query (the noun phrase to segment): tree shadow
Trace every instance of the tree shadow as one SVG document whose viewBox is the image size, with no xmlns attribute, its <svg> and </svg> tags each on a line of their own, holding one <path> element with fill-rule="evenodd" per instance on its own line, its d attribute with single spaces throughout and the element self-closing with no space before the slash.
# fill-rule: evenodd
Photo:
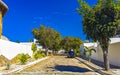
<svg viewBox="0 0 120 75">
<path fill-rule="evenodd" d="M 91 62 L 103 68 L 104 68 L 104 63 L 103 62 L 92 59 L 91 58 Z M 110 68 L 113 69 L 120 69 L 120 67 L 118 66 L 117 66 L 110 64 Z"/>
<path fill-rule="evenodd" d="M 91 58 L 91 63 L 92 63 L 103 68 L 104 68 L 104 63 L 103 62 L 92 59 Z M 110 68 L 113 69 L 120 69 L 120 67 L 118 66 L 117 66 L 110 64 Z M 87 58 L 82 56 L 83 57 L 79 57 L 81 58 L 88 61 L 88 59 Z"/>
<path fill-rule="evenodd" d="M 70 66 L 60 65 L 56 65 L 55 68 L 56 70 L 61 71 L 76 72 L 90 72 L 92 71 L 86 68 L 79 67 L 75 66 Z"/>
</svg>

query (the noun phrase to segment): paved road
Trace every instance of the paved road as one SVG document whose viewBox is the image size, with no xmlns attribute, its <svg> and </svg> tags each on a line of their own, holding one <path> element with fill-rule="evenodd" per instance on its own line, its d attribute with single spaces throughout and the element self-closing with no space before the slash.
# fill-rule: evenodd
<svg viewBox="0 0 120 75">
<path fill-rule="evenodd" d="M 96 75 L 98 74 L 94 74 L 96 73 L 91 69 L 76 59 L 74 58 L 67 58 L 64 56 L 54 56 L 50 57 L 47 59 L 43 61 L 28 68 L 21 72 L 44 72 L 42 71 L 47 72 L 56 72 L 56 71 L 61 72 L 65 72 L 80 73 L 85 73 L 86 74 L 87 73 L 89 75 Z"/>
</svg>

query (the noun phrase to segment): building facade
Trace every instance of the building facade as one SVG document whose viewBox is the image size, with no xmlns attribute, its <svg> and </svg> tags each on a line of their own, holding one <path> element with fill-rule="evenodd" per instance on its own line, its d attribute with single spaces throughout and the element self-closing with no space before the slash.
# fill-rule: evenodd
<svg viewBox="0 0 120 75">
<path fill-rule="evenodd" d="M 110 45 L 108 49 L 109 51 L 108 56 L 110 64 L 117 66 L 119 66 L 120 68 L 120 62 L 119 58 L 120 50 L 120 38 L 111 38 L 110 41 L 111 39 L 110 44 Z M 90 48 L 94 48 L 96 51 L 97 52 L 92 52 L 92 54 L 91 58 L 98 61 L 103 62 L 103 54 L 102 49 L 99 44 L 100 43 L 84 43 L 83 46 L 80 47 L 83 48 L 79 51 L 82 53 L 84 52 L 83 49 L 84 51 L 84 46 L 86 46 Z M 86 56 L 87 58 L 87 55 Z"/>
<path fill-rule="evenodd" d="M 0 1 L 0 37 L 1 39 L 2 31 L 2 21 L 3 17 L 7 11 L 8 9 L 7 5 L 1 0 Z"/>
</svg>

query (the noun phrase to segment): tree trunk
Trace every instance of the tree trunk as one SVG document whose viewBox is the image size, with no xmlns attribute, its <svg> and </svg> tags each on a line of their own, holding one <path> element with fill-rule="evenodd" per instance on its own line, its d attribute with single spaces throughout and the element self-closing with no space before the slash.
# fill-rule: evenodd
<svg viewBox="0 0 120 75">
<path fill-rule="evenodd" d="M 103 51 L 103 55 L 104 65 L 105 70 L 108 71 L 110 67 L 108 56 L 108 52 L 109 42 L 109 38 L 105 38 L 107 39 L 102 39 L 102 41 L 100 43 L 101 47 Z"/>
<path fill-rule="evenodd" d="M 108 54 L 108 50 L 103 50 L 103 53 L 104 65 L 105 70 L 108 71 L 110 67 L 109 65 Z"/>
<path fill-rule="evenodd" d="M 45 53 L 47 57 L 48 55 L 48 49 L 44 50 L 47 51 Z"/>
<path fill-rule="evenodd" d="M 88 54 L 88 62 L 91 62 L 91 58 Z"/>
</svg>

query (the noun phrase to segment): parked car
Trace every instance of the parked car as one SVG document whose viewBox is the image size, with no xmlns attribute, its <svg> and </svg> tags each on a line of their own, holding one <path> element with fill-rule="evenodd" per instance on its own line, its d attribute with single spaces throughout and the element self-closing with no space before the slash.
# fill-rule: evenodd
<svg viewBox="0 0 120 75">
<path fill-rule="evenodd" d="M 69 51 L 67 57 L 70 58 L 74 58 L 75 56 L 75 55 L 74 51 Z"/>
</svg>

